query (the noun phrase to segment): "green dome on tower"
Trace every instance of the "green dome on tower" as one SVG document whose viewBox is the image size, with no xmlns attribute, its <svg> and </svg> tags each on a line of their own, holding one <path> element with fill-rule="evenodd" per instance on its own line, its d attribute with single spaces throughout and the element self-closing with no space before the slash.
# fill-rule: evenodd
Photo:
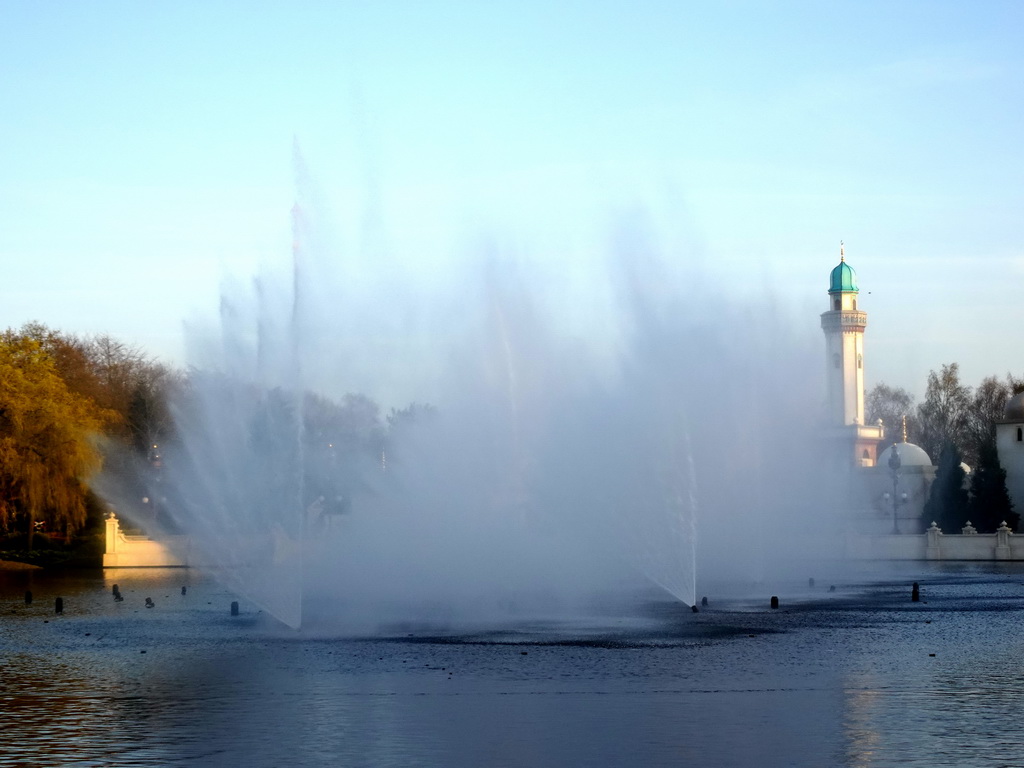
<svg viewBox="0 0 1024 768">
<path fill-rule="evenodd" d="M 835 267 L 830 274 L 830 284 L 829 293 L 848 292 L 859 292 L 856 280 L 856 273 L 845 261 L 843 249 L 841 247 L 841 259 L 840 264 Z"/>
</svg>

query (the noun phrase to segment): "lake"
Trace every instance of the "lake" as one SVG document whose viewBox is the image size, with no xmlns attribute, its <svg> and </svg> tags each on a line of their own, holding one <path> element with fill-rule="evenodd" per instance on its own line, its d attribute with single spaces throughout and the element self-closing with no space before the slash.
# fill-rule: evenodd
<svg viewBox="0 0 1024 768">
<path fill-rule="evenodd" d="M 241 616 L 230 616 L 231 593 L 194 571 L 171 569 L 0 573 L 0 765 L 157 766 L 547 766 L 586 765 L 813 766 L 1024 766 L 1020 720 L 1024 707 L 1024 570 L 1018 565 L 919 565 L 880 577 L 837 584 L 793 584 L 762 595 L 710 594 L 710 606 L 697 614 L 652 592 L 603 604 L 571 619 L 524 617 L 477 626 L 393 625 L 361 637 L 339 635 L 322 624 L 293 632 L 243 602 Z M 922 602 L 910 602 L 910 583 L 921 582 Z M 783 599 L 779 611 L 767 607 L 770 593 Z M 54 615 L 55 597 L 64 598 L 64 615 Z M 119 603 L 110 594 L 115 582 L 125 598 Z M 35 596 L 31 606 L 23 602 L 26 588 Z"/>
</svg>

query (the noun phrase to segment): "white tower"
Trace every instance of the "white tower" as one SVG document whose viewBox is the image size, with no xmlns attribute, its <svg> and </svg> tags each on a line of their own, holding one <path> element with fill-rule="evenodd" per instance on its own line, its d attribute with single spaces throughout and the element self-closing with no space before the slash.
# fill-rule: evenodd
<svg viewBox="0 0 1024 768">
<path fill-rule="evenodd" d="M 830 273 L 829 310 L 821 315 L 821 323 L 826 339 L 827 423 L 833 433 L 844 441 L 843 453 L 850 457 L 856 466 L 875 466 L 878 444 L 883 436 L 881 426 L 865 426 L 863 334 L 867 323 L 866 313 L 857 309 L 858 290 L 855 271 L 845 262 L 844 248 L 841 243 L 841 261 Z"/>
</svg>

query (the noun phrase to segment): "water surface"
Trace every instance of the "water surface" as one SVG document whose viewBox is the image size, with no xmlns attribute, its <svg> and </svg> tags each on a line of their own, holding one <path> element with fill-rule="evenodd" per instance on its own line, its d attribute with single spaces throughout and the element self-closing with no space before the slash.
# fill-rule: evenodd
<svg viewBox="0 0 1024 768">
<path fill-rule="evenodd" d="M 0 573 L 0 765 L 164 766 L 277 765 L 456 766 L 668 765 L 737 766 L 983 766 L 1024 764 L 1024 747 L 1014 733 L 1024 699 L 1022 674 L 1024 577 L 1019 567 L 922 568 L 881 584 L 794 585 L 776 612 L 761 597 L 716 599 L 698 615 L 653 593 L 564 622 L 549 616 L 470 625 L 420 624 L 388 627 L 375 636 L 351 637 L 321 625 L 295 632 L 243 604 L 240 617 L 229 616 L 230 593 L 193 572 L 181 570 L 114 570 L 93 574 Z M 923 602 L 911 603 L 910 581 L 922 581 Z M 64 597 L 65 615 L 53 615 L 54 597 Z M 118 583 L 125 601 L 112 600 L 111 584 Z M 35 593 L 32 606 L 23 605 L 26 587 Z"/>
</svg>

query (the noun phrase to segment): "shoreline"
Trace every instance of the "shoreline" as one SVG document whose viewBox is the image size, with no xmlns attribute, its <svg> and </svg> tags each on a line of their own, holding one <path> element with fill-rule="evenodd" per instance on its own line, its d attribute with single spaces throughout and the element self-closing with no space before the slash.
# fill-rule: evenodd
<svg viewBox="0 0 1024 768">
<path fill-rule="evenodd" d="M 33 570 L 43 570 L 42 566 L 16 561 L 0 560 L 0 571 L 10 571 Z"/>
</svg>

